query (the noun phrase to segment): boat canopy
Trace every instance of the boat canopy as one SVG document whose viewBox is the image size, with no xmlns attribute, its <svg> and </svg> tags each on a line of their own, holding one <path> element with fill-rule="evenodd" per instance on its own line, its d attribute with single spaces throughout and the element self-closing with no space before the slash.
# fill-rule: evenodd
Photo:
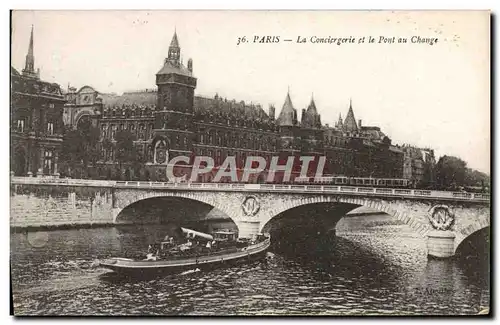
<svg viewBox="0 0 500 325">
<path fill-rule="evenodd" d="M 181 227 L 182 232 L 185 233 L 188 238 L 192 238 L 199 237 L 209 240 L 213 240 L 214 238 L 214 237 L 208 234 L 201 232 L 196 231 L 191 229 Z"/>
</svg>

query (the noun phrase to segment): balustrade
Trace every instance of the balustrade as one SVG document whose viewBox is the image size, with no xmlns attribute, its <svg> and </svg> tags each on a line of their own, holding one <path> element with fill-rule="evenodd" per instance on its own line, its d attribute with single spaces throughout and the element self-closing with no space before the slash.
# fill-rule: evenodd
<svg viewBox="0 0 500 325">
<path fill-rule="evenodd" d="M 230 183 L 201 183 L 179 182 L 163 182 L 119 181 L 95 180 L 49 178 L 17 177 L 15 176 L 11 178 L 11 184 L 32 184 L 82 186 L 105 187 L 139 187 L 144 189 L 149 188 L 173 188 L 206 190 L 209 189 L 218 189 L 222 191 L 241 190 L 245 191 L 280 192 L 288 191 L 299 192 L 344 193 L 364 195 L 381 195 L 400 196 L 405 198 L 412 197 L 419 198 L 423 197 L 467 200 L 484 202 L 490 200 L 490 195 L 482 193 L 454 192 L 426 190 L 381 188 L 363 187 L 320 185 L 254 184 Z"/>
</svg>

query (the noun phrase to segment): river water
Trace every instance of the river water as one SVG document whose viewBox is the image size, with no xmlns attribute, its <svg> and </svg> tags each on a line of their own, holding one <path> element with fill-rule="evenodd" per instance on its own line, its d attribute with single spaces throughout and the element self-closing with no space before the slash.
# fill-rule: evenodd
<svg viewBox="0 0 500 325">
<path fill-rule="evenodd" d="M 108 270 L 98 267 L 98 260 L 112 256 L 131 256 L 143 250 L 151 230 L 146 227 L 101 228 L 24 233 L 12 233 L 11 238 L 11 275 L 14 310 L 16 315 L 289 315 L 436 315 L 477 314 L 481 306 L 489 306 L 488 262 L 470 263 L 454 260 L 427 260 L 425 241 L 404 225 L 394 224 L 387 215 L 362 217 L 345 218 L 337 225 L 337 237 L 328 247 L 317 245 L 314 239 L 297 238 L 287 242 L 275 238 L 266 258 L 246 264 L 206 271 L 190 272 L 145 280 L 121 279 L 111 275 Z M 153 226 L 155 231 L 161 228 Z"/>
</svg>

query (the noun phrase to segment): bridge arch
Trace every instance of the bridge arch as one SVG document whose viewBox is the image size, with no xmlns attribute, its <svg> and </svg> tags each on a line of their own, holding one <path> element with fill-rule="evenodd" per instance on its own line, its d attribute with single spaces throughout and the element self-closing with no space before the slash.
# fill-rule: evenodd
<svg viewBox="0 0 500 325">
<path fill-rule="evenodd" d="M 115 194 L 116 202 L 116 208 L 113 209 L 113 223 L 117 223 L 119 214 L 128 207 L 136 203 L 150 199 L 157 198 L 174 198 L 185 199 L 187 202 L 192 201 L 198 202 L 215 208 L 222 212 L 234 222 L 239 231 L 238 215 L 226 205 L 213 198 L 202 193 L 183 191 L 161 192 L 155 192 L 147 191 L 149 192 L 137 191 L 120 191 Z"/>
<path fill-rule="evenodd" d="M 416 216 L 407 209 L 401 206 L 401 204 L 381 200 L 365 198 L 338 196 L 318 195 L 289 200 L 286 205 L 276 205 L 268 211 L 267 215 L 261 220 L 259 231 L 263 231 L 265 226 L 274 218 L 283 213 L 289 210 L 303 206 L 322 203 L 342 203 L 346 206 L 352 207 L 346 213 L 362 206 L 368 207 L 372 209 L 389 215 L 393 217 L 407 225 L 421 236 L 425 238 L 431 227 L 427 222 Z"/>
<path fill-rule="evenodd" d="M 455 231 L 456 235 L 454 243 L 454 253 L 456 253 L 460 245 L 468 238 L 477 232 L 489 227 L 490 227 L 490 216 L 488 215 L 482 214 L 473 220 L 474 221 L 461 228 Z"/>
</svg>

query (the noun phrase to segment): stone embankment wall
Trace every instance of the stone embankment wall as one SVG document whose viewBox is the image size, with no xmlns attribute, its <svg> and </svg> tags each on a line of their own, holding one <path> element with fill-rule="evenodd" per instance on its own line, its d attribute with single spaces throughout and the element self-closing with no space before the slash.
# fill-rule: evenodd
<svg viewBox="0 0 500 325">
<path fill-rule="evenodd" d="M 77 226 L 80 225 L 97 225 L 112 224 L 113 220 L 112 215 L 112 195 L 112 188 L 46 185 L 12 184 L 10 191 L 10 224 L 11 228 L 25 228 Z"/>
</svg>

